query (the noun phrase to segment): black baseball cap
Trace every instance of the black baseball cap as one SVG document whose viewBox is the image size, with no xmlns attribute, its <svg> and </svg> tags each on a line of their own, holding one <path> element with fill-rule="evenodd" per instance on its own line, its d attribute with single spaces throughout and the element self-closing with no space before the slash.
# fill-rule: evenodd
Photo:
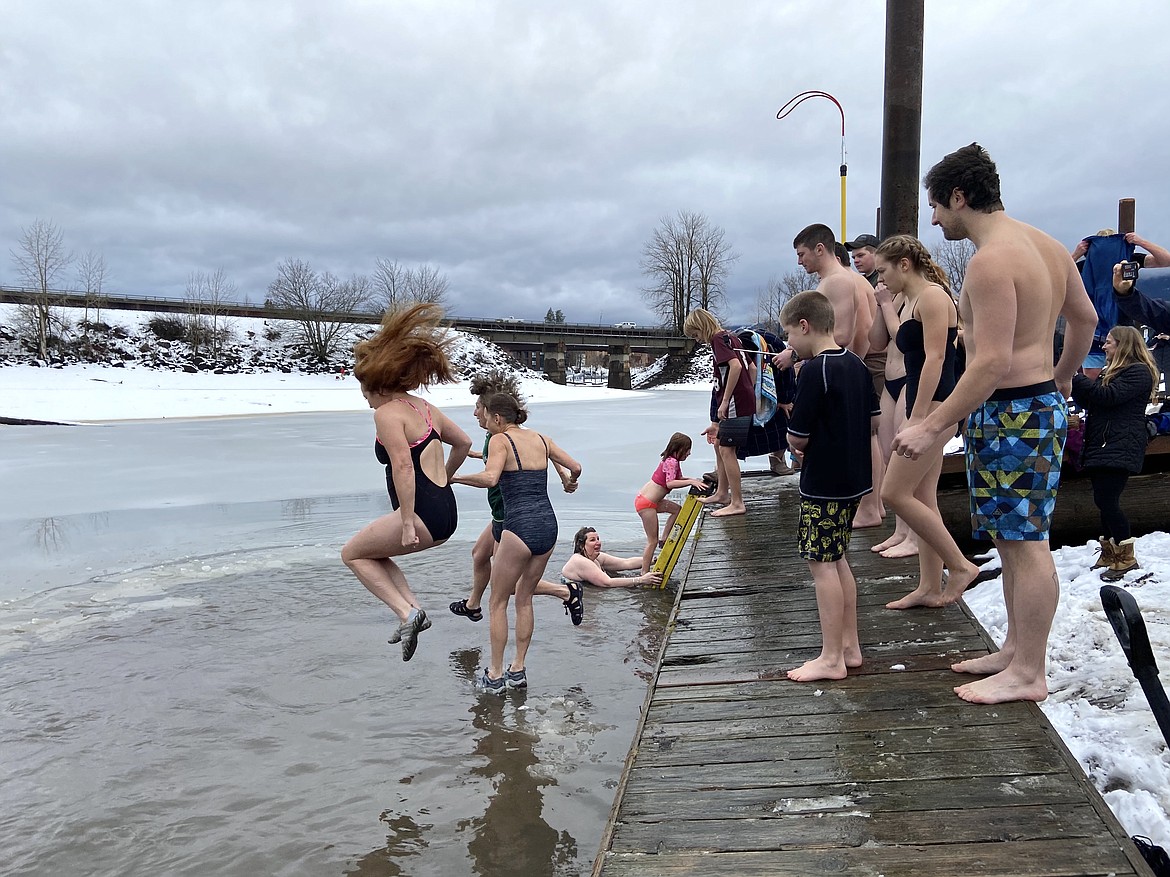
<svg viewBox="0 0 1170 877">
<path fill-rule="evenodd" d="M 847 250 L 853 250 L 865 247 L 870 247 L 876 249 L 880 244 L 879 238 L 872 234 L 861 234 L 853 241 L 844 243 Z"/>
</svg>

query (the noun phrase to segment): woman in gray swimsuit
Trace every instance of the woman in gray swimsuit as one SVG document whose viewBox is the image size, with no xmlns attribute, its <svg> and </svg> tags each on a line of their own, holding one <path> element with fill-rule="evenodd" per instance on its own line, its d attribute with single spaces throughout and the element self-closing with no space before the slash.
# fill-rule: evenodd
<svg viewBox="0 0 1170 877">
<path fill-rule="evenodd" d="M 546 567 L 557 537 L 557 523 L 547 492 L 547 468 L 550 459 L 567 469 L 574 484 L 581 474 L 581 465 L 539 432 L 519 428 L 527 414 L 511 395 L 500 393 L 488 399 L 486 427 L 491 434 L 487 464 L 483 472 L 454 478 L 453 482 L 478 487 L 499 485 L 503 494 L 505 519 L 502 536 L 494 557 L 489 604 L 491 659 L 479 683 L 484 692 L 502 694 L 506 688 L 527 688 L 525 662 L 534 626 L 532 597 Z M 507 606 L 515 593 L 516 657 L 505 670 L 503 661 L 508 638 Z"/>
<path fill-rule="evenodd" d="M 387 484 L 394 511 L 369 524 L 347 542 L 342 551 L 342 560 L 369 591 L 393 610 L 401 621 L 388 641 L 401 644 L 403 661 L 409 661 L 414 655 L 419 633 L 431 625 L 394 558 L 440 545 L 452 534 L 458 520 L 450 484 L 454 473 L 465 458 L 472 442 L 465 432 L 439 410 L 411 392 L 428 385 L 454 381 L 454 374 L 444 349 L 445 337 L 437 327 L 443 311 L 434 304 L 422 304 L 386 314 L 379 333 L 355 346 L 354 374 L 374 415 L 377 459 L 386 466 Z M 443 444 L 450 446 L 450 454 L 444 462 Z"/>
</svg>

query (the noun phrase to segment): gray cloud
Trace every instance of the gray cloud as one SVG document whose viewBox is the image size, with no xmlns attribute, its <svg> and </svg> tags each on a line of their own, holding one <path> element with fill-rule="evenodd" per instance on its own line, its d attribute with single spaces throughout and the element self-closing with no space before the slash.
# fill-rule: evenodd
<svg viewBox="0 0 1170 877">
<path fill-rule="evenodd" d="M 0 166 L 5 170 L 0 237 L 12 249 L 22 227 L 39 217 L 55 220 L 73 249 L 104 252 L 114 288 L 140 294 L 180 294 L 190 271 L 224 268 L 244 294 L 260 301 L 280 259 L 294 256 L 341 275 L 369 272 L 378 256 L 436 265 L 451 278 L 452 309 L 459 314 L 541 316 L 550 305 L 582 321 L 649 318 L 639 296 L 639 250 L 659 219 L 680 209 L 700 211 L 725 229 L 740 258 L 731 277 L 732 316 L 752 316 L 757 288 L 794 267 L 790 238 L 809 221 L 839 225 L 839 116 L 827 101 L 810 101 L 781 123 L 774 113 L 794 93 L 816 87 L 836 94 L 848 114 L 849 234 L 873 229 L 880 187 L 884 13 L 881 4 L 752 2 L 714 6 L 700 2 L 542 4 L 462 2 L 187 4 L 133 0 L 113 5 L 48 0 L 8 5 L 0 51 Z M 1161 170 L 1166 131 L 1159 36 L 1170 22 L 1170 8 L 1152 0 L 1116 10 L 999 2 L 927 5 L 922 170 L 947 151 L 979 139 L 999 162 L 1008 211 L 1067 242 L 1115 222 L 1117 197 L 1137 196 L 1139 231 L 1156 241 L 1170 242 L 1170 217 Z M 9 260 L 0 260 L 0 279 L 15 281 Z M 920 236 L 936 242 L 924 209 Z"/>
</svg>

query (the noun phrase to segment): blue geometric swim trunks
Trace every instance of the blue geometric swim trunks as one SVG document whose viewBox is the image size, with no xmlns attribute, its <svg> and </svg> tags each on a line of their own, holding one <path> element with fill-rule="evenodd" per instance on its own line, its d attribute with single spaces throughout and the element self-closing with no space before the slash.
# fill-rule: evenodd
<svg viewBox="0 0 1170 877">
<path fill-rule="evenodd" d="M 978 539 L 997 539 L 1013 541 L 1040 541 L 1048 539 L 1060 477 L 1060 468 L 1068 423 L 1066 402 L 1052 381 L 1039 384 L 997 391 L 968 417 L 966 458 L 973 536 Z"/>
</svg>

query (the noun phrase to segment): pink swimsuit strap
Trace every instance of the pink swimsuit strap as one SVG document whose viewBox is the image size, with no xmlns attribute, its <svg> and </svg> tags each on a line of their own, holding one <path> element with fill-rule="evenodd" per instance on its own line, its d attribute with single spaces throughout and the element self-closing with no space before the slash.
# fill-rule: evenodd
<svg viewBox="0 0 1170 877">
<path fill-rule="evenodd" d="M 423 443 L 430 435 L 433 430 L 433 424 L 431 414 L 431 409 L 427 403 L 423 403 L 426 408 L 425 416 L 409 399 L 398 399 L 393 401 L 398 401 L 408 405 L 417 414 L 425 419 L 427 429 L 420 438 L 407 446 L 412 449 Z"/>
</svg>

